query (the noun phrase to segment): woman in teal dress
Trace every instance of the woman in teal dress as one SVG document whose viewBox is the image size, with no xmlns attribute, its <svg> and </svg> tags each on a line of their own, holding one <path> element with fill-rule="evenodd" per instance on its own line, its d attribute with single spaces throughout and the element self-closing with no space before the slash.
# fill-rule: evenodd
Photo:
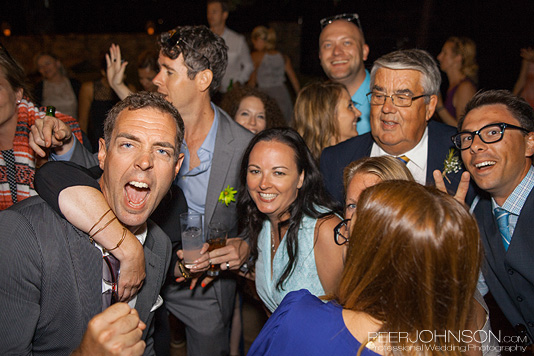
<svg viewBox="0 0 534 356">
<path fill-rule="evenodd" d="M 466 207 L 450 196 L 431 187 L 426 187 L 410 181 L 389 181 L 380 183 L 365 190 L 358 200 L 350 237 L 345 268 L 339 285 L 327 304 L 303 290 L 289 293 L 268 321 L 249 350 L 248 356 L 289 355 L 325 356 L 388 355 L 452 355 L 481 354 L 482 345 L 475 343 L 488 335 L 473 335 L 478 329 L 470 315 L 482 256 L 482 249 L 476 222 Z"/>
<path fill-rule="evenodd" d="M 243 232 L 248 238 L 252 262 L 255 262 L 255 276 L 257 292 L 269 311 L 273 312 L 287 293 L 296 290 L 305 289 L 318 296 L 333 292 L 339 281 L 343 267 L 343 256 L 346 248 L 334 243 L 333 229 L 341 221 L 333 202 L 325 192 L 320 172 L 311 153 L 298 133 L 290 128 L 278 128 L 265 130 L 256 135 L 250 143 L 243 157 L 240 176 L 241 186 L 239 194 L 238 211 Z"/>
</svg>

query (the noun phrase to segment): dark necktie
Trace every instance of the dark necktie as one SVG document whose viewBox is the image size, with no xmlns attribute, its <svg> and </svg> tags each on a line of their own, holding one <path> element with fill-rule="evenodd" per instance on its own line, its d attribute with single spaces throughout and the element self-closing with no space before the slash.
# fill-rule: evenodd
<svg viewBox="0 0 534 356">
<path fill-rule="evenodd" d="M 103 261 L 102 278 L 105 284 L 109 285 L 111 288 L 102 293 L 102 310 L 104 310 L 111 305 L 119 301 L 118 294 L 118 283 L 120 263 L 113 255 L 107 255 L 103 257 Z"/>
</svg>

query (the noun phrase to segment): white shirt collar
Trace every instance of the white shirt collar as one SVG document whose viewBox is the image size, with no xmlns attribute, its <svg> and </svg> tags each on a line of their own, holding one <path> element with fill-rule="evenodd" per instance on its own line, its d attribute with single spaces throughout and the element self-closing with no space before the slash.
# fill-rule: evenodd
<svg viewBox="0 0 534 356">
<path fill-rule="evenodd" d="M 400 155 L 406 155 L 410 160 L 407 164 L 407 167 L 410 171 L 414 177 L 415 181 L 421 184 L 425 185 L 426 183 L 427 160 L 428 156 L 428 127 L 426 127 L 422 137 L 418 144 L 414 148 Z M 385 156 L 393 156 L 384 150 L 374 142 L 372 146 L 371 153 L 370 157 Z"/>
</svg>

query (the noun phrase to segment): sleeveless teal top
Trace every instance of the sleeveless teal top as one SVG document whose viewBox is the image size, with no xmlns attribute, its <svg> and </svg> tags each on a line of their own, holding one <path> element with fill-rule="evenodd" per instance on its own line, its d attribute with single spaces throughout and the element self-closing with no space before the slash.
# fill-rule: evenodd
<svg viewBox="0 0 534 356">
<path fill-rule="evenodd" d="M 286 235 L 282 239 L 274 257 L 273 263 L 272 280 L 271 277 L 271 230 L 272 226 L 269 220 L 264 221 L 262 229 L 258 237 L 258 257 L 255 267 L 256 274 L 255 281 L 257 292 L 260 297 L 268 309 L 272 312 L 277 308 L 287 293 L 302 289 L 306 289 L 313 295 L 322 297 L 325 293 L 319 278 L 315 261 L 314 248 L 314 236 L 317 219 L 304 215 L 299 228 L 299 244 L 297 254 L 298 257 L 291 275 L 286 279 L 282 289 L 277 289 L 276 286 L 279 279 L 288 263 L 288 258 L 286 244 Z"/>
</svg>

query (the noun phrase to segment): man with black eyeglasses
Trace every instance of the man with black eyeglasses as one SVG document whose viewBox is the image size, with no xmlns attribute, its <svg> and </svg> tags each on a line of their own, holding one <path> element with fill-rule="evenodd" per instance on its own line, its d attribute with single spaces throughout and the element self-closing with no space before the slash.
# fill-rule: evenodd
<svg viewBox="0 0 534 356">
<path fill-rule="evenodd" d="M 347 88 L 357 109 L 362 113 L 357 123 L 357 130 L 360 135 L 370 131 L 369 115 L 370 109 L 369 104 L 365 96 L 369 92 L 370 74 L 365 68 L 364 61 L 368 58 L 369 47 L 366 43 L 358 14 L 341 14 L 321 19 L 320 24 L 322 29 L 319 40 L 319 56 L 322 68 L 327 76 L 330 80 L 344 84 Z"/>
<path fill-rule="evenodd" d="M 478 186 L 488 194 L 482 194 L 480 200 L 474 204 L 474 213 L 477 219 L 485 252 L 484 278 L 491 294 L 519 337 L 517 344 L 531 344 L 534 336 L 534 194 L 532 190 L 534 186 L 534 169 L 532 165 L 532 156 L 534 152 L 534 111 L 523 99 L 503 90 L 492 90 L 476 94 L 466 106 L 465 114 L 460 120 L 458 126 L 460 132 L 452 137 L 455 145 L 461 152 L 461 156 L 465 166 Z"/>
<path fill-rule="evenodd" d="M 325 149 L 320 158 L 321 170 L 327 190 L 342 205 L 344 200 L 343 187 L 343 170 L 349 163 L 364 157 L 393 156 L 404 162 L 417 182 L 423 184 L 434 184 L 433 171 L 443 169 L 448 162 L 450 167 L 443 172 L 447 191 L 456 192 L 463 171 L 459 160 L 459 156 L 449 138 L 457 131 L 452 127 L 430 120 L 435 111 L 441 80 L 440 72 L 433 58 L 423 50 L 412 49 L 396 51 L 383 56 L 375 61 L 371 73 L 371 90 L 367 95 L 371 110 L 370 118 L 371 132 L 350 139 Z M 473 192 L 469 191 L 468 200 L 472 199 Z"/>
</svg>

